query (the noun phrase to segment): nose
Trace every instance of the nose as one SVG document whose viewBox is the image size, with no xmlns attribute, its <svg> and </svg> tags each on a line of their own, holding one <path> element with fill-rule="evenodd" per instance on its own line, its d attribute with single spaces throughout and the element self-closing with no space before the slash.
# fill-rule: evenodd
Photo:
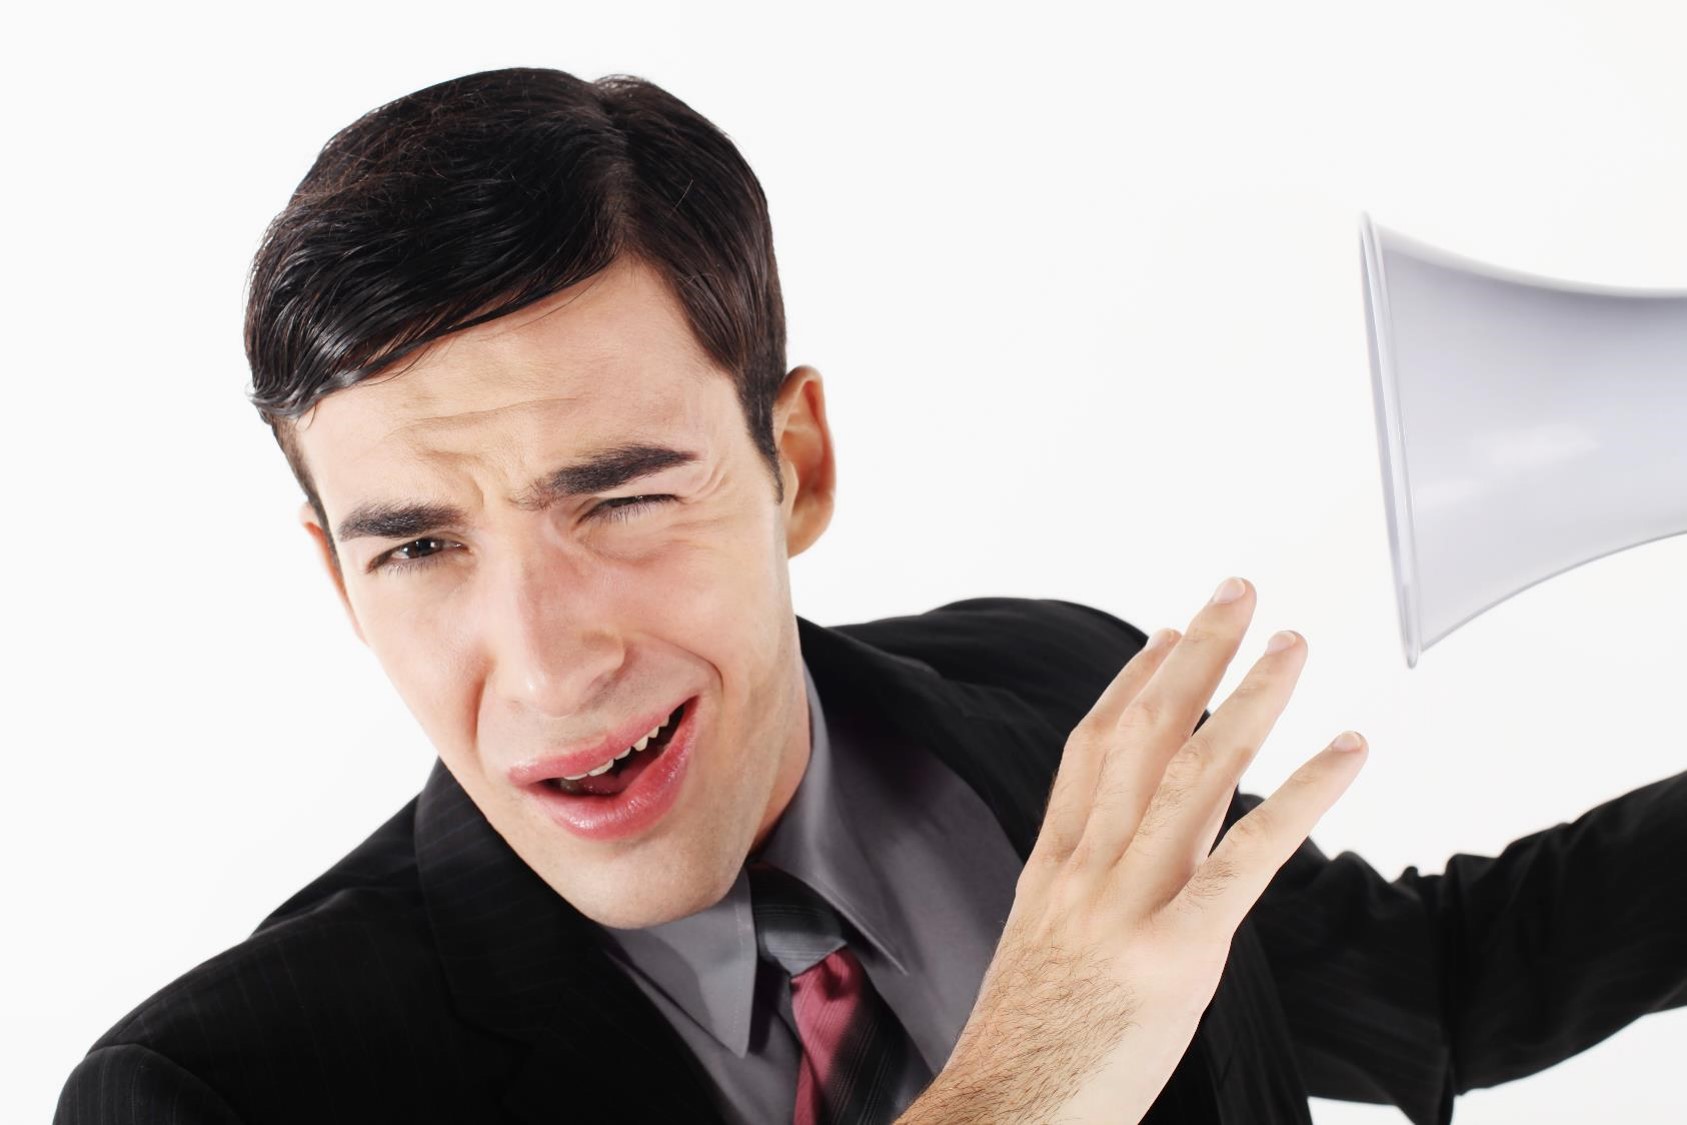
<svg viewBox="0 0 1687 1125">
<path fill-rule="evenodd" d="M 556 554 L 539 552 L 510 563 L 488 600 L 488 637 L 495 666 L 494 683 L 505 700 L 545 717 L 566 718 L 591 708 L 593 700 L 608 695 L 610 682 L 626 659 L 625 645 L 613 618 L 607 584 L 594 582 L 587 568 Z"/>
</svg>

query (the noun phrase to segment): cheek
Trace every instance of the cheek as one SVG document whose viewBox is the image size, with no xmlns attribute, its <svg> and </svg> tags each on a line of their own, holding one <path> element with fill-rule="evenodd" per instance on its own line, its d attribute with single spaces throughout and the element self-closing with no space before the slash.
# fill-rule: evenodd
<svg viewBox="0 0 1687 1125">
<path fill-rule="evenodd" d="M 685 528 L 661 552 L 628 577 L 628 589 L 636 588 L 644 611 L 639 615 L 652 623 L 656 633 L 714 663 L 724 676 L 765 667 L 774 659 L 784 612 L 789 604 L 782 552 L 775 550 L 772 521 L 763 511 L 742 512 L 736 519 Z"/>
<path fill-rule="evenodd" d="M 473 745 L 477 639 L 471 628 L 471 614 L 450 615 L 425 604 L 375 615 L 365 624 L 365 635 L 382 668 L 407 707 L 442 755 L 450 756 Z"/>
<path fill-rule="evenodd" d="M 746 512 L 731 524 L 691 528 L 671 541 L 659 560 L 648 560 L 636 575 L 629 573 L 626 589 L 638 591 L 639 607 L 634 614 L 651 635 L 703 665 L 718 693 L 714 776 L 722 782 L 757 770 L 755 748 L 766 744 L 762 726 L 770 720 L 769 703 L 787 676 L 785 641 L 790 605 L 781 538 L 776 546 L 772 512 Z"/>
</svg>

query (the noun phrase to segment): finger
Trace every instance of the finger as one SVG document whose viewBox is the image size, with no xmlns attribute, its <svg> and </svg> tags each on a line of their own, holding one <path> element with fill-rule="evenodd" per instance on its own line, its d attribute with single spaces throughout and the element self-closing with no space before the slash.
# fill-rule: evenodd
<svg viewBox="0 0 1687 1125">
<path fill-rule="evenodd" d="M 1239 685 L 1172 757 L 1132 839 L 1117 866 L 1115 878 L 1130 900 L 1147 908 L 1158 907 L 1180 891 L 1209 854 L 1233 790 L 1286 707 L 1309 652 L 1299 635 L 1286 629 L 1275 635 Z"/>
<path fill-rule="evenodd" d="M 1161 664 L 1180 634 L 1174 629 L 1159 629 L 1124 665 L 1069 736 L 1050 792 L 1050 796 L 1031 858 L 1062 862 L 1070 855 L 1087 818 L 1097 775 L 1119 714 Z"/>
<path fill-rule="evenodd" d="M 1265 890 L 1274 875 L 1307 838 L 1314 826 L 1349 786 L 1369 752 L 1366 742 L 1350 730 L 1295 771 L 1270 797 L 1232 825 L 1210 855 L 1168 905 L 1168 913 L 1189 919 L 1203 933 L 1231 935 Z M 1339 748 L 1350 737 L 1356 749 Z"/>
<path fill-rule="evenodd" d="M 1229 579 L 1193 618 L 1183 638 L 1172 648 L 1152 676 L 1121 713 L 1102 761 L 1083 835 L 1074 849 L 1083 851 L 1083 863 L 1100 875 L 1110 873 L 1131 839 L 1152 796 L 1158 788 L 1169 758 L 1183 745 L 1238 647 L 1251 618 L 1255 599 L 1250 585 L 1241 579 Z"/>
</svg>

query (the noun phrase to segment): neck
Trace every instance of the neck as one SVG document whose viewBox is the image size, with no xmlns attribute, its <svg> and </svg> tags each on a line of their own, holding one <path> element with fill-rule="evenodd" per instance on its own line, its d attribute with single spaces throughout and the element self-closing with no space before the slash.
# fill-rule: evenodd
<svg viewBox="0 0 1687 1125">
<path fill-rule="evenodd" d="M 753 860 L 758 857 L 772 831 L 789 805 L 806 772 L 812 751 L 812 717 L 809 712 L 806 684 L 799 655 L 795 670 L 796 686 L 794 702 L 788 693 L 784 710 L 789 714 L 794 707 L 801 720 L 782 723 L 783 729 L 794 732 L 783 751 L 773 790 L 750 849 L 748 859 Z"/>
</svg>

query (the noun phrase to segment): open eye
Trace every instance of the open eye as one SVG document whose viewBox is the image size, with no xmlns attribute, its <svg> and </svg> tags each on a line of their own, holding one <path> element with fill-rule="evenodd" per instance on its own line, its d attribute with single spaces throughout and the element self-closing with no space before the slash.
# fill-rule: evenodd
<svg viewBox="0 0 1687 1125">
<path fill-rule="evenodd" d="M 412 552 L 425 545 L 448 544 L 452 541 L 434 537 L 423 537 L 398 546 L 377 557 L 369 569 L 384 571 L 388 573 L 398 573 L 431 566 L 443 550 L 438 548 L 426 550 L 422 553 L 405 556 L 405 552 Z"/>
</svg>

